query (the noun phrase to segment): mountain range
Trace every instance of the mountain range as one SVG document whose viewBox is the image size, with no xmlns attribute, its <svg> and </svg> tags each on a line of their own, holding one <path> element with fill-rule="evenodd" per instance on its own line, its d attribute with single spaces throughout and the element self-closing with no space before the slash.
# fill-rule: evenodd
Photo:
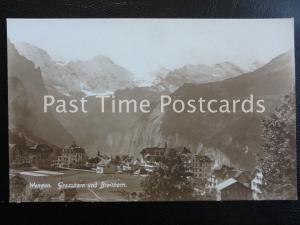
<svg viewBox="0 0 300 225">
<path fill-rule="evenodd" d="M 262 143 L 261 118 L 274 110 L 280 103 L 281 97 L 292 92 L 294 86 L 293 53 L 289 51 L 275 58 L 265 65 L 255 71 L 221 81 L 199 84 L 184 84 L 171 95 L 173 99 L 180 99 L 184 101 L 201 97 L 208 99 L 231 99 L 235 98 L 244 99 L 253 93 L 256 99 L 264 99 L 266 110 L 264 114 L 254 113 L 249 114 L 241 112 L 225 114 L 219 113 L 176 113 L 172 110 L 167 110 L 164 114 L 160 110 L 160 105 L 159 101 L 150 114 L 145 114 L 133 125 L 131 129 L 124 132 L 114 132 L 108 135 L 107 145 L 111 147 L 112 151 L 120 151 L 135 155 L 142 149 L 146 147 L 157 146 L 164 146 L 164 142 L 171 146 L 187 146 L 194 152 L 205 152 L 209 154 L 213 154 L 214 158 L 221 155 L 220 164 L 224 164 L 229 161 L 233 165 L 246 169 L 253 169 L 256 164 L 256 156 L 261 150 Z"/>
<path fill-rule="evenodd" d="M 188 83 L 198 83 L 196 84 L 218 81 L 237 76 L 241 74 L 246 72 L 246 71 L 237 66 L 232 63 L 228 62 L 222 62 L 224 63 L 219 63 L 212 66 L 202 65 L 204 64 L 193 65 L 189 64 L 177 69 L 172 71 L 165 68 L 161 68 L 157 73 L 156 79 L 154 81 L 154 89 L 164 92 L 171 93 L 173 92 L 183 84 Z"/>
<path fill-rule="evenodd" d="M 74 139 L 88 150 L 90 154 L 95 154 L 98 150 L 107 154 L 128 154 L 137 156 L 144 147 L 162 146 L 166 143 L 170 146 L 187 146 L 194 152 L 201 152 L 218 159 L 216 164 L 233 164 L 243 168 L 250 169 L 255 166 L 255 155 L 260 152 L 261 144 L 261 133 L 260 120 L 278 105 L 282 96 L 291 92 L 294 86 L 293 53 L 289 51 L 275 58 L 264 65 L 259 62 L 255 62 L 246 70 L 241 68 L 230 62 L 225 62 L 210 66 L 201 64 L 195 65 L 186 65 L 173 71 L 162 67 L 154 75 L 154 80 L 150 86 L 140 88 L 134 80 L 133 74 L 126 69 L 114 63 L 111 59 L 100 55 L 86 61 L 59 62 L 52 60 L 46 51 L 26 43 L 16 44 L 16 50 L 12 43 L 8 42 L 10 126 L 27 134 L 39 137 L 57 145 L 69 144 Z M 220 99 L 245 98 L 252 94 L 257 98 L 265 99 L 266 110 L 265 114 L 247 114 L 243 113 L 229 114 L 185 113 L 177 114 L 168 109 L 164 114 L 159 110 L 160 104 L 159 100 L 162 93 L 168 93 L 175 99 L 187 100 L 193 98 Z M 115 114 L 108 111 L 99 114 L 99 103 L 94 94 L 114 94 L 116 99 L 135 99 L 139 102 L 143 99 L 149 99 L 151 103 L 151 110 L 150 114 L 134 113 L 125 113 Z M 59 114 L 55 112 L 45 115 L 41 110 L 41 97 L 48 93 L 65 100 L 87 96 L 88 100 L 87 107 L 89 113 Z"/>
<path fill-rule="evenodd" d="M 55 90 L 67 96 L 89 96 L 98 94 L 112 94 L 115 90 L 133 88 L 144 84 L 143 82 L 135 80 L 133 74 L 128 70 L 116 64 L 108 57 L 101 55 L 96 56 L 89 60 L 84 61 L 80 60 L 67 62 L 56 61 L 52 59 L 46 51 L 40 48 L 25 42 L 15 44 L 16 48 L 21 55 L 33 62 L 35 66 L 40 68 L 47 88 Z M 230 62 L 226 62 L 218 63 L 213 66 L 209 66 L 201 64 L 195 65 L 187 64 L 180 68 L 174 70 L 170 70 L 164 67 L 160 67 L 152 76 L 154 78 L 151 86 L 154 92 L 172 93 L 184 83 L 204 83 L 223 80 L 232 77 L 237 76 L 250 70 L 254 70 L 262 65 L 257 61 L 249 66 L 247 71 Z"/>
<path fill-rule="evenodd" d="M 113 92 L 119 89 L 133 87 L 137 86 L 133 80 L 133 74 L 126 69 L 116 64 L 109 58 L 105 56 L 99 55 L 89 60 L 83 61 L 79 60 L 75 61 L 71 61 L 67 63 L 54 61 L 45 50 L 42 49 L 27 43 L 21 42 L 23 43 L 16 43 L 15 47 L 21 55 L 34 63 L 35 67 L 41 69 L 43 79 L 44 79 L 47 89 L 53 89 L 67 96 L 83 96 L 107 93 Z"/>
</svg>

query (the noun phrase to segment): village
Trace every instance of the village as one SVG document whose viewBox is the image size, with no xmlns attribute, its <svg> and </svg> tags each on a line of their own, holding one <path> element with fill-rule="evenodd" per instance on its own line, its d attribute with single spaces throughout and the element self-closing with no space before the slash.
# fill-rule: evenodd
<svg viewBox="0 0 300 225">
<path fill-rule="evenodd" d="M 184 163 L 184 170 L 188 175 L 187 179 L 191 181 L 193 185 L 193 200 L 238 200 L 242 199 L 247 200 L 259 200 L 261 197 L 261 187 L 263 180 L 263 176 L 261 171 L 258 167 L 253 171 L 246 171 L 226 165 L 215 167 L 214 159 L 202 154 L 194 154 L 186 147 L 175 147 L 169 148 L 166 143 L 163 147 L 151 147 L 142 149 L 139 156 L 135 157 L 127 155 L 121 155 L 109 156 L 102 154 L 98 151 L 95 157 L 88 157 L 85 149 L 77 145 L 74 141 L 71 145 L 65 146 L 62 150 L 56 149 L 47 144 L 36 144 L 30 147 L 18 144 L 9 144 L 11 199 L 18 201 L 106 201 L 136 201 L 143 200 L 143 190 L 140 183 L 148 176 L 155 172 L 160 165 L 166 152 L 176 152 L 182 159 Z M 117 184 L 115 188 L 91 189 L 92 188 L 82 189 L 74 188 L 56 189 L 57 184 L 68 183 L 88 183 L 95 182 L 108 187 L 113 187 L 113 184 Z M 43 182 L 50 187 L 48 191 L 41 188 L 31 188 Z"/>
</svg>

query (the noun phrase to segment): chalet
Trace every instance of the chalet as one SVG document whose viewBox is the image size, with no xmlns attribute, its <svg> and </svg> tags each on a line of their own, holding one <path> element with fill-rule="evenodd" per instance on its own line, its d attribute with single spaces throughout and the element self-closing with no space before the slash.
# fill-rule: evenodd
<svg viewBox="0 0 300 225">
<path fill-rule="evenodd" d="M 156 147 L 146 148 L 141 151 L 142 158 L 144 161 L 155 162 L 160 162 L 165 154 L 167 154 L 171 152 L 174 152 L 179 155 L 184 156 L 191 154 L 190 150 L 188 148 L 184 147 L 180 147 L 168 148 L 166 143 L 165 147 Z"/>
<path fill-rule="evenodd" d="M 196 155 L 192 157 L 191 164 L 191 171 L 194 177 L 198 179 L 203 182 L 206 182 L 211 175 L 213 162 L 208 156 L 200 155 Z"/>
<path fill-rule="evenodd" d="M 220 183 L 232 177 L 232 176 L 235 172 L 234 173 L 234 168 L 226 165 L 223 165 L 221 168 L 217 169 L 216 168 L 213 172 L 213 176 L 214 175 L 217 181 L 217 183 Z"/>
<path fill-rule="evenodd" d="M 109 164 L 112 164 L 112 162 L 110 158 L 108 159 L 102 159 L 95 165 L 98 166 L 102 166 L 103 167 Z"/>
<path fill-rule="evenodd" d="M 187 156 L 191 154 L 191 152 L 188 148 L 184 147 L 174 147 L 172 148 L 167 148 L 165 152 L 166 153 L 170 152 L 174 152 L 179 155 L 183 156 Z"/>
<path fill-rule="evenodd" d="M 147 161 L 158 162 L 162 159 L 165 152 L 166 148 L 154 147 L 150 147 L 152 148 L 145 148 L 141 151 L 140 155 L 141 154 L 143 158 L 143 160 Z"/>
<path fill-rule="evenodd" d="M 130 160 L 130 161 L 128 165 L 131 167 L 131 172 L 133 172 L 142 167 L 143 165 L 141 161 L 142 160 L 137 159 L 134 159 Z"/>
<path fill-rule="evenodd" d="M 125 172 L 129 172 L 133 170 L 133 168 L 130 164 L 129 166 L 129 163 L 124 163 L 122 164 L 118 167 L 122 170 L 121 171 Z"/>
<path fill-rule="evenodd" d="M 66 146 L 62 151 L 62 155 L 60 156 L 58 156 L 57 165 L 59 167 L 78 168 L 81 168 L 85 166 L 87 161 L 87 156 L 84 149 L 76 145 L 75 141 L 71 146 Z"/>
<path fill-rule="evenodd" d="M 49 145 L 45 144 L 37 144 L 34 146 L 29 148 L 28 156 L 31 163 L 31 165 L 41 168 L 47 168 L 51 167 L 51 165 L 56 158 L 57 156 L 54 150 Z"/>
<path fill-rule="evenodd" d="M 246 186 L 250 186 L 251 180 L 251 174 L 249 171 L 238 169 L 225 165 L 223 165 L 220 169 L 216 169 L 213 171 L 213 175 L 216 177 L 217 181 L 217 183 L 220 183 L 230 178 L 233 178 L 242 183 L 246 185 Z"/>
<path fill-rule="evenodd" d="M 239 182 L 245 185 L 245 186 L 250 187 L 251 185 L 251 173 L 249 171 L 243 170 L 235 170 L 233 176 L 231 176 Z"/>
<path fill-rule="evenodd" d="M 237 180 L 233 178 L 230 178 L 222 182 L 216 186 L 217 195 L 217 199 L 218 201 L 223 200 L 252 200 L 252 191 L 250 188 L 239 182 Z"/>
<path fill-rule="evenodd" d="M 159 163 L 157 162 L 144 162 L 143 167 L 147 172 L 152 172 L 157 168 L 159 167 Z"/>
<path fill-rule="evenodd" d="M 26 163 L 29 163 L 28 152 L 27 153 L 27 148 L 28 147 L 17 144 L 9 144 L 9 162 L 10 166 L 14 167 L 15 166 L 20 166 Z"/>
<path fill-rule="evenodd" d="M 145 170 L 147 169 L 141 168 L 133 172 L 133 175 L 136 176 L 147 176 L 148 174 L 149 173 Z"/>
</svg>

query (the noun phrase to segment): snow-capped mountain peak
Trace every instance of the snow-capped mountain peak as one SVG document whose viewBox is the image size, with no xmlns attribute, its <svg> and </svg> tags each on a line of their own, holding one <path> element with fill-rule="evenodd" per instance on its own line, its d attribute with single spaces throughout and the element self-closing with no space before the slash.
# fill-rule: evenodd
<svg viewBox="0 0 300 225">
<path fill-rule="evenodd" d="M 232 63 L 227 61 L 224 62 L 215 64 L 213 68 L 213 75 L 219 77 L 225 77 L 225 78 L 229 77 L 233 77 L 241 74 L 247 72 L 245 71 L 239 67 Z"/>
<path fill-rule="evenodd" d="M 36 67 L 40 67 L 46 86 L 50 89 L 55 90 L 70 96 L 75 95 L 90 95 L 90 93 L 102 93 L 113 92 L 119 89 L 134 87 L 136 85 L 133 79 L 133 74 L 126 69 L 114 63 L 108 56 L 98 55 L 88 60 L 84 61 L 80 60 L 67 62 L 56 61 L 52 60 L 48 53 L 44 50 L 27 43 L 16 43 L 16 48 L 20 54 L 34 63 Z"/>
<path fill-rule="evenodd" d="M 180 68 L 176 69 L 172 71 L 169 70 L 165 73 L 157 73 L 156 78 L 153 83 L 153 87 L 157 90 L 160 91 L 173 92 L 179 87 L 186 83 L 192 83 L 196 84 L 201 83 L 206 83 L 210 82 L 223 80 L 232 77 L 237 76 L 244 73 L 245 71 L 231 62 L 225 62 L 221 63 L 213 65 L 215 66 L 210 66 L 202 64 L 193 65 L 191 64 L 187 64 Z"/>
</svg>

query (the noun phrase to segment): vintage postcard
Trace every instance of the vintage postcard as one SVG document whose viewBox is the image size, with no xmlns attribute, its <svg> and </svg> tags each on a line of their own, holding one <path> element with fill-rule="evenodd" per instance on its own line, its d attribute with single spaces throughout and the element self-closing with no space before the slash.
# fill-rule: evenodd
<svg viewBox="0 0 300 225">
<path fill-rule="evenodd" d="M 43 202 L 181 201 L 271 200 L 297 200 L 295 78 L 294 43 L 294 19 L 281 19 L 7 19 L 8 92 L 9 126 L 9 156 L 10 202 Z"/>
</svg>

